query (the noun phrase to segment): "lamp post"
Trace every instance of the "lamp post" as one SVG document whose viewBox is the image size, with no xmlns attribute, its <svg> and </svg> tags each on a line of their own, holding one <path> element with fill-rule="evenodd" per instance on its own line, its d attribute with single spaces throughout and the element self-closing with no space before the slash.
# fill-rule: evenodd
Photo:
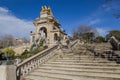
<svg viewBox="0 0 120 80">
<path fill-rule="evenodd" d="M 11 53 L 6 53 L 7 62 L 6 60 L 6 62 L 9 66 L 10 62 L 10 58 L 9 60 L 10 54 Z"/>
</svg>

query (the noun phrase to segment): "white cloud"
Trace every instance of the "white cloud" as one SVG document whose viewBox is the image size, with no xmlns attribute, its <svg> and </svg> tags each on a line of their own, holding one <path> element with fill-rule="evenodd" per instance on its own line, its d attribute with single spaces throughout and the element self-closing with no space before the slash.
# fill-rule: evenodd
<svg viewBox="0 0 120 80">
<path fill-rule="evenodd" d="M 99 33 L 101 36 L 105 36 L 109 30 L 110 29 L 102 28 L 96 28 Z"/>
<path fill-rule="evenodd" d="M 0 14 L 3 13 L 8 13 L 9 11 L 9 10 L 2 7 L 0 7 Z"/>
<path fill-rule="evenodd" d="M 103 4 L 101 7 L 103 10 L 107 12 L 112 10 L 110 6 L 107 4 Z"/>
<path fill-rule="evenodd" d="M 29 34 L 31 30 L 34 30 L 34 26 L 32 21 L 30 21 L 18 18 L 15 16 L 11 14 L 10 10 L 6 9 L 7 8 L 0 7 L 0 36 L 5 35 L 3 34 L 8 34 L 12 35 L 16 37 L 25 37 L 29 38 Z"/>
<path fill-rule="evenodd" d="M 93 25 L 98 23 L 102 20 L 98 19 L 96 19 L 91 21 L 90 21 L 89 25 Z"/>
</svg>

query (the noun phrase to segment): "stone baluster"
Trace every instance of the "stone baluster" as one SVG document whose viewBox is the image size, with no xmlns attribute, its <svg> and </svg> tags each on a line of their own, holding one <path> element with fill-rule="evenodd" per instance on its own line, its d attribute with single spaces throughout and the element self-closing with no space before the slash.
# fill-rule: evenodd
<svg viewBox="0 0 120 80">
<path fill-rule="evenodd" d="M 120 56 L 118 56 L 116 62 L 119 63 L 120 63 Z"/>
<path fill-rule="evenodd" d="M 23 76 L 25 76 L 26 72 L 26 64 L 24 64 L 23 72 Z"/>
<path fill-rule="evenodd" d="M 29 64 L 30 62 L 27 63 L 27 67 L 26 74 L 30 73 L 29 72 L 29 68 L 30 70 Z"/>
<path fill-rule="evenodd" d="M 31 60 L 28 64 L 28 72 L 32 71 L 31 70 Z"/>
<path fill-rule="evenodd" d="M 35 62 L 31 61 L 31 69 L 34 69 L 34 63 Z"/>
<path fill-rule="evenodd" d="M 37 64 L 36 63 L 36 59 L 34 59 L 34 68 L 36 68 Z"/>
</svg>

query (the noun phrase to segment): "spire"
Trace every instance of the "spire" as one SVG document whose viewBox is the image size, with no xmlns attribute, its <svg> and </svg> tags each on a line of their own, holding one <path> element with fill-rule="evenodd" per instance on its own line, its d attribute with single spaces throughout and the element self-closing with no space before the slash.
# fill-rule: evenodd
<svg viewBox="0 0 120 80">
<path fill-rule="evenodd" d="M 42 5 L 42 10 L 40 16 L 42 17 L 43 14 L 45 14 L 49 16 L 53 17 L 53 14 L 51 10 L 50 5 L 49 7 L 43 6 Z"/>
<path fill-rule="evenodd" d="M 48 6 L 48 10 L 50 11 L 50 15 L 54 16 L 53 15 L 53 14 L 51 10 L 50 6 Z"/>
<path fill-rule="evenodd" d="M 46 8 L 48 7 L 44 6 L 45 9 L 48 9 Z"/>
<path fill-rule="evenodd" d="M 49 5 L 48 8 L 49 9 L 51 9 Z"/>
</svg>

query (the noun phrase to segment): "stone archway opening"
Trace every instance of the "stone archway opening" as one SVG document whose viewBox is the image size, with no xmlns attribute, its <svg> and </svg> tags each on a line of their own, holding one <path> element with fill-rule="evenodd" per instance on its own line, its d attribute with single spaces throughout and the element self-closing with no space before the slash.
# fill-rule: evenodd
<svg viewBox="0 0 120 80">
<path fill-rule="evenodd" d="M 41 27 L 43 28 L 40 28 L 39 33 L 41 38 L 45 39 L 46 37 L 47 39 L 47 29 L 45 27 Z"/>
<path fill-rule="evenodd" d="M 54 41 L 57 41 L 58 39 L 58 34 L 56 32 L 54 35 Z"/>
</svg>

